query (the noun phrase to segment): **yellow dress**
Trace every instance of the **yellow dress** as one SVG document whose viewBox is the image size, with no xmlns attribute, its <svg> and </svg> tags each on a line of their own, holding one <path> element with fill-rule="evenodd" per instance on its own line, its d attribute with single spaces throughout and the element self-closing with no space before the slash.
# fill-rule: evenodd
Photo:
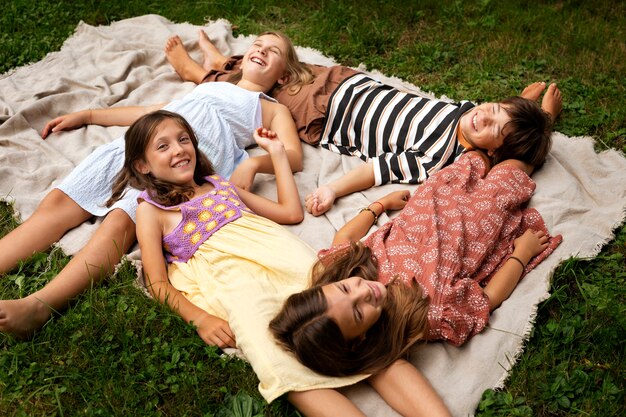
<svg viewBox="0 0 626 417">
<path fill-rule="evenodd" d="M 281 226 L 268 219 L 243 211 L 242 217 L 225 225 L 202 244 L 192 257 L 185 263 L 175 262 L 169 265 L 168 273 L 172 285 L 194 304 L 211 314 L 228 321 L 237 341 L 237 345 L 251 364 L 260 381 L 259 390 L 268 402 L 289 391 L 299 391 L 320 388 L 333 388 L 352 384 L 365 377 L 333 378 L 318 375 L 302 365 L 289 353 L 277 345 L 268 328 L 269 321 L 277 314 L 286 298 L 292 293 L 301 291 L 309 286 L 311 267 L 316 259 L 316 252 L 299 238 Z"/>
</svg>

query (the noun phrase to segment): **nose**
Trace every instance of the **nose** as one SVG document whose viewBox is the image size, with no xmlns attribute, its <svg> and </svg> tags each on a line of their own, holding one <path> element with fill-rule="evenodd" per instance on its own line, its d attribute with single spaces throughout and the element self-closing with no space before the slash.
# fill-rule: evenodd
<svg viewBox="0 0 626 417">
<path fill-rule="evenodd" d="M 367 284 L 362 278 L 358 278 L 354 284 L 354 289 L 352 292 L 355 301 L 369 302 L 371 298 L 371 290 Z"/>
<path fill-rule="evenodd" d="M 172 146 L 173 153 L 176 155 L 178 155 L 182 153 L 183 152 L 183 148 L 181 144 L 177 142 Z"/>
<path fill-rule="evenodd" d="M 257 49 L 258 53 L 259 53 L 263 55 L 267 54 L 266 53 L 266 49 L 265 46 L 260 45 Z"/>
</svg>

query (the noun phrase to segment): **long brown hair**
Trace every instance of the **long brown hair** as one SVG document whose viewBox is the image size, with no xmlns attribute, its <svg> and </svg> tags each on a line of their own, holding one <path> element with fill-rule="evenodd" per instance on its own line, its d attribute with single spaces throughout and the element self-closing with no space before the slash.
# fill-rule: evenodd
<svg viewBox="0 0 626 417">
<path fill-rule="evenodd" d="M 388 286 L 388 295 L 380 317 L 363 337 L 352 340 L 346 340 L 336 322 L 327 315 L 327 302 L 321 286 L 353 276 L 359 276 L 367 280 L 375 280 L 377 275 L 377 264 L 369 248 L 359 242 L 350 245 L 344 252 L 333 258 L 330 264 L 320 259 L 314 266 L 312 272 L 312 287 L 302 292 L 291 295 L 286 301 L 281 311 L 270 323 L 270 329 L 278 341 L 288 350 L 294 353 L 300 362 L 319 373 L 331 376 L 345 376 L 359 374 L 372 374 L 378 372 L 409 352 L 416 342 L 425 339 L 428 325 L 427 317 L 428 301 L 418 284 L 404 285 L 396 281 Z"/>
<path fill-rule="evenodd" d="M 280 31 L 266 31 L 257 36 L 272 35 L 278 37 L 286 44 L 285 58 L 286 64 L 285 72 L 287 76 L 287 82 L 283 84 L 276 83 L 272 89 L 278 90 L 285 89 L 292 95 L 297 93 L 303 85 L 310 84 L 315 78 L 309 66 L 299 60 L 294 46 L 290 38 Z M 235 84 L 241 80 L 242 76 L 241 71 L 237 71 L 230 76 L 228 81 Z"/>
<path fill-rule="evenodd" d="M 166 119 L 172 119 L 188 133 L 196 154 L 196 164 L 194 172 L 194 181 L 199 185 L 206 182 L 205 177 L 213 174 L 214 170 L 209 160 L 198 148 L 198 142 L 192 128 L 182 116 L 165 110 L 159 110 L 147 114 L 141 117 L 132 124 L 125 134 L 125 155 L 124 164 L 112 187 L 112 195 L 105 205 L 109 207 L 122 198 L 128 186 L 141 190 L 148 190 L 150 197 L 160 204 L 167 206 L 175 205 L 188 200 L 194 194 L 193 187 L 176 185 L 156 178 L 150 173 L 144 174 L 139 171 L 136 166 L 137 161 L 145 160 L 145 152 L 159 125 Z"/>
</svg>

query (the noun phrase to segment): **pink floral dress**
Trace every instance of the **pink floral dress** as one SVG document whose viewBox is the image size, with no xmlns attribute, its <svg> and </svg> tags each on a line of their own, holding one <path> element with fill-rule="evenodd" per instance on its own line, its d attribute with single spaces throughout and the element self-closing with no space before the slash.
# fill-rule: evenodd
<svg viewBox="0 0 626 417">
<path fill-rule="evenodd" d="M 498 165 L 487 173 L 484 161 L 474 151 L 463 155 L 458 161 L 435 174 L 419 187 L 399 215 L 365 239 L 364 244 L 370 247 L 379 264 L 379 282 L 388 283 L 395 277 L 405 282 L 415 280 L 422 286 L 424 293 L 430 297 L 429 315 L 429 340 L 445 340 L 458 346 L 482 330 L 489 320 L 489 302 L 482 288 L 513 252 L 513 241 L 528 228 L 547 231 L 541 215 L 534 209 L 525 207 L 535 188 L 535 184 L 526 173 L 510 165 Z M 550 237 L 548 248 L 530 261 L 524 273 L 528 272 L 549 255 L 561 243 L 561 236 Z M 320 252 L 321 259 L 336 254 L 346 245 L 340 245 Z"/>
</svg>

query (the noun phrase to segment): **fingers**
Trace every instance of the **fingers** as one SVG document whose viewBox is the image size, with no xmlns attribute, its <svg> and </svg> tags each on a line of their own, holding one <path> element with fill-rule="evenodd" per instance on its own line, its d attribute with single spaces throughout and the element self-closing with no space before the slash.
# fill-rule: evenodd
<svg viewBox="0 0 626 417">
<path fill-rule="evenodd" d="M 207 334 L 202 334 L 200 335 L 204 342 L 212 346 L 216 346 L 220 348 L 232 347 L 236 347 L 236 342 L 235 337 L 230 327 L 226 324 L 213 330 Z"/>
<path fill-rule="evenodd" d="M 222 349 L 228 347 L 236 347 L 236 343 L 234 335 L 228 326 L 227 328 L 220 328 L 216 335 L 215 333 L 214 339 L 216 342 L 215 344 Z"/>
<path fill-rule="evenodd" d="M 277 135 L 274 131 L 262 127 L 258 128 L 257 128 L 255 132 L 261 137 L 271 139 L 273 139 L 277 137 Z"/>
<path fill-rule="evenodd" d="M 319 201 L 318 197 L 316 193 L 312 193 L 314 194 L 310 194 L 305 197 L 305 208 L 307 212 L 316 216 L 318 211 L 318 207 Z"/>
<path fill-rule="evenodd" d="M 548 241 L 548 234 L 545 232 L 541 230 L 537 231 L 532 231 L 534 235 L 534 236 L 540 243 L 544 243 Z"/>
<path fill-rule="evenodd" d="M 51 133 L 56 132 L 55 128 L 62 120 L 62 118 L 58 117 L 48 122 L 43 129 L 41 133 L 41 137 L 44 139 Z"/>
</svg>

